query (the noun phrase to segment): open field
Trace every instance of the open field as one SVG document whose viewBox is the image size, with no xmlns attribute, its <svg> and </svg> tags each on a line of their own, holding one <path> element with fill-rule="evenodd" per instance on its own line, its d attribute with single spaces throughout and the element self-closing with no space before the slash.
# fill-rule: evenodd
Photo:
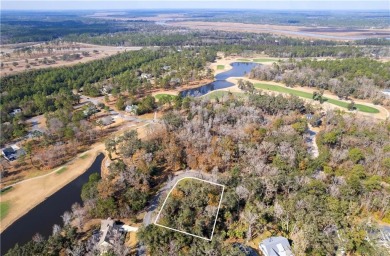
<svg viewBox="0 0 390 256">
<path fill-rule="evenodd" d="M 2 53 L 0 56 L 0 60 L 2 64 L 1 72 L 1 76 L 6 76 L 33 69 L 39 69 L 53 67 L 68 66 L 104 58 L 121 52 L 139 50 L 143 47 L 124 47 L 106 46 L 78 43 L 62 43 L 58 45 L 51 42 L 47 44 L 37 44 L 25 46 L 20 46 L 20 44 L 11 44 L 2 46 Z"/>
<path fill-rule="evenodd" d="M 300 97 L 304 98 L 311 99 L 313 94 L 306 92 L 301 91 L 287 88 L 276 85 L 266 84 L 261 83 L 257 83 L 253 85 L 259 89 L 263 89 L 273 91 L 284 93 L 286 93 Z M 379 110 L 375 108 L 360 104 L 354 104 L 358 111 L 359 111 L 367 113 L 379 113 Z M 325 101 L 332 104 L 345 108 L 347 108 L 349 103 L 349 102 L 342 101 L 328 98 L 324 97 Z"/>
<path fill-rule="evenodd" d="M 390 29 L 363 29 L 341 28 L 319 27 L 294 26 L 280 25 L 254 24 L 250 24 L 231 22 L 213 22 L 191 21 L 181 21 L 177 22 L 169 22 L 168 25 L 184 27 L 192 29 L 218 30 L 232 32 L 270 33 L 298 38 L 314 39 L 335 40 L 346 41 L 367 38 L 375 38 L 379 37 L 384 38 L 390 34 Z"/>
</svg>

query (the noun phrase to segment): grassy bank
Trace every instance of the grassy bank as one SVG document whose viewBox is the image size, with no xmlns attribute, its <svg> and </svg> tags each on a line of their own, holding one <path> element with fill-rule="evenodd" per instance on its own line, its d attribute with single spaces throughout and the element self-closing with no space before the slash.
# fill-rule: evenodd
<svg viewBox="0 0 390 256">
<path fill-rule="evenodd" d="M 162 100 L 160 99 L 166 98 L 172 100 L 173 100 L 177 97 L 179 96 L 169 94 L 165 94 L 163 93 L 161 94 L 157 94 L 153 96 L 158 100 Z"/>
<path fill-rule="evenodd" d="M 242 59 L 237 59 L 237 61 L 248 62 L 274 62 L 278 61 L 278 59 L 266 58 L 260 58 L 252 59 L 240 58 Z"/>
<path fill-rule="evenodd" d="M 225 66 L 223 65 L 217 65 L 217 69 L 220 70 L 224 70 L 225 68 Z"/>
<path fill-rule="evenodd" d="M 67 170 L 67 168 L 65 167 L 63 167 L 56 172 L 58 174 L 60 174 Z"/>
<path fill-rule="evenodd" d="M 0 220 L 1 220 L 8 214 L 10 206 L 10 204 L 7 200 L 6 202 L 0 202 Z"/>
<path fill-rule="evenodd" d="M 269 59 L 261 58 L 259 59 L 253 59 L 254 62 L 275 62 L 279 60 L 277 59 Z"/>
<path fill-rule="evenodd" d="M 207 97 L 211 99 L 221 98 L 229 94 L 229 92 L 227 91 L 214 91 L 212 92 L 211 92 L 207 94 L 202 96 L 203 97 Z M 245 94 L 243 93 L 235 92 L 231 92 L 232 94 L 236 96 L 241 96 Z"/>
<path fill-rule="evenodd" d="M 258 83 L 254 85 L 256 88 L 261 89 L 278 92 L 285 93 L 305 98 L 310 99 L 312 99 L 312 94 L 310 93 L 284 87 L 276 85 Z M 355 106 L 359 111 L 369 113 L 379 113 L 379 110 L 375 108 L 360 104 L 355 104 Z M 349 104 L 349 102 L 342 101 L 334 99 L 326 98 L 324 98 L 326 102 L 327 102 L 334 105 L 342 107 L 347 109 Z"/>
</svg>

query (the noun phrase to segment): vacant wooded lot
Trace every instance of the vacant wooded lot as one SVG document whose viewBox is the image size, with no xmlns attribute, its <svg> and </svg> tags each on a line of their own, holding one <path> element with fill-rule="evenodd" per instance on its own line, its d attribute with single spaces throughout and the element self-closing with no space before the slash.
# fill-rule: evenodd
<svg viewBox="0 0 390 256">
<path fill-rule="evenodd" d="M 162 226 L 172 229 L 208 239 L 211 239 L 218 212 L 220 202 L 223 195 L 223 186 L 213 183 L 192 178 L 178 181 L 175 187 L 171 191 L 164 203 L 155 223 Z"/>
</svg>

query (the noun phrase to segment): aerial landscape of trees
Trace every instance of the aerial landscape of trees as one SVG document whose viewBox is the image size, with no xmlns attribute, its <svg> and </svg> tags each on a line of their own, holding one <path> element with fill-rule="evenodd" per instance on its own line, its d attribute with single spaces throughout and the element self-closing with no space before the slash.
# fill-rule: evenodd
<svg viewBox="0 0 390 256">
<path fill-rule="evenodd" d="M 33 177 L 78 158 L 82 162 L 85 153 L 95 146 L 107 154 L 98 174 L 92 174 L 81 190 L 81 200 L 61 216 L 64 223 L 54 225 L 52 234 L 47 238 L 37 234 L 27 244 L 15 246 L 4 255 L 142 255 L 142 249 L 149 255 L 222 255 L 245 256 L 239 244 L 258 249 L 259 243 L 270 236 L 283 236 L 289 240 L 294 255 L 324 256 L 341 254 L 383 256 L 389 252 L 380 241 L 381 228 L 390 224 L 390 118 L 376 119 L 374 111 L 361 114 L 357 110 L 364 100 L 382 109 L 389 109 L 390 101 L 381 91 L 390 88 L 390 64 L 388 60 L 390 40 L 381 39 L 364 39 L 352 41 L 308 40 L 258 33 L 194 30 L 146 20 L 145 16 L 157 18 L 157 13 L 123 11 L 118 19 L 101 19 L 89 10 L 72 13 L 27 13 L 19 17 L 7 12 L 1 22 L 2 44 L 44 41 L 41 45 L 18 45 L 13 53 L 23 56 L 21 61 L 10 60 L 9 66 L 35 65 L 24 57 L 44 51 L 51 51 L 53 45 L 78 48 L 78 43 L 89 43 L 116 47 L 145 46 L 142 50 L 124 52 L 72 66 L 51 67 L 20 72 L 0 77 L 1 147 L 19 143 L 26 153 L 12 164 Z M 226 11 L 201 13 L 190 11 L 179 17 L 183 19 L 285 25 L 327 26 L 336 27 L 341 23 L 352 28 L 383 28 L 386 21 L 382 12 L 363 12 L 356 16 L 326 12 L 315 15 L 305 12 L 289 13 L 267 13 Z M 228 64 L 214 61 L 240 60 L 248 62 L 265 59 L 247 74 L 247 78 L 289 89 L 299 86 L 311 88 L 306 99 L 263 90 L 255 81 L 240 78 L 232 91 L 221 91 L 198 97 L 183 97 L 182 91 L 214 81 L 214 70 L 224 71 Z M 102 253 L 96 236 L 100 221 L 109 218 L 123 221 L 138 228 L 137 234 L 118 234 L 108 249 Z M 194 179 L 181 180 L 168 196 L 168 186 L 175 176 L 188 172 L 195 172 L 208 180 L 224 186 L 222 198 L 222 187 Z M 345 101 L 347 113 L 337 108 L 322 108 L 328 92 Z M 160 210 L 158 224 L 207 238 L 214 232 L 212 241 L 207 241 L 145 222 L 146 215 L 154 220 Z M 76 60 L 95 52 L 65 53 L 62 58 Z M 7 167 L 1 169 L 0 177 L 19 183 L 18 173 L 12 178 Z M 119 120 L 117 126 L 106 125 L 96 116 Z M 66 169 L 58 169 L 55 176 Z M 33 125 L 40 129 L 31 131 Z M 318 154 L 313 153 L 314 144 Z"/>
<path fill-rule="evenodd" d="M 84 207 L 88 216 L 103 218 L 107 216 L 121 218 L 133 215 L 143 210 L 162 176 L 167 178 L 172 171 L 182 168 L 199 169 L 215 176 L 218 182 L 226 186 L 213 242 L 207 243 L 151 225 L 140 231 L 139 239 L 146 244 L 153 254 L 173 252 L 177 255 L 192 254 L 193 250 L 221 252 L 228 251 L 234 255 L 234 248 L 225 244 L 223 240 L 228 239 L 249 241 L 265 233 L 276 235 L 281 234 L 292 239 L 295 254 L 325 255 L 332 254 L 341 249 L 354 254 L 380 255 L 380 251 L 364 238 L 376 230 L 376 225 L 371 219 L 373 215 L 380 219 L 390 218 L 388 204 L 390 197 L 386 188 L 389 176 L 390 142 L 390 127 L 388 122 L 376 123 L 365 121 L 364 125 L 355 117 L 331 111 L 324 116 L 324 127 L 319 136 L 320 157 L 314 158 L 310 157 L 305 144 L 305 129 L 300 128 L 305 122 L 301 115 L 302 107 L 311 108 L 296 97 L 252 95 L 244 98 L 226 97 L 222 100 L 195 99 L 163 117 L 164 126 L 154 131 L 152 136 L 145 140 L 139 140 L 136 132 L 127 133 L 119 138 L 106 143 L 107 151 L 119 154 L 120 158 L 111 163 L 109 177 L 102 179 L 92 179 L 83 189 Z M 185 211 L 170 216 L 185 219 Z M 197 204 L 201 197 L 195 197 L 192 204 Z M 238 124 L 242 129 L 236 130 Z"/>
<path fill-rule="evenodd" d="M 222 198 L 222 186 L 195 179 L 185 179 L 178 182 L 178 183 L 172 191 L 161 211 L 159 218 L 156 222 L 157 224 L 172 228 L 205 238 L 206 239 L 211 239 L 215 220 L 216 220 L 219 203 Z"/>
<path fill-rule="evenodd" d="M 326 60 L 322 61 L 303 59 L 305 60 L 295 60 L 293 59 L 283 62 L 276 63 L 271 66 L 258 66 L 252 70 L 249 77 L 260 80 L 281 82 L 290 88 L 296 85 L 314 87 L 320 90 L 328 90 L 335 94 L 342 99 L 348 99 L 350 96 L 358 99 L 370 99 L 375 103 L 389 103 L 385 96 L 380 91 L 390 86 L 390 62 L 382 62 L 366 58 L 349 58 L 341 60 Z"/>
</svg>

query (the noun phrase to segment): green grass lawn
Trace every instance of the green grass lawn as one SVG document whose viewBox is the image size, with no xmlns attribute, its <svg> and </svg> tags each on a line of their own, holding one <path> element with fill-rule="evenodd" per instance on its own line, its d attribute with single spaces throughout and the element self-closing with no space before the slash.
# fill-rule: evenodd
<svg viewBox="0 0 390 256">
<path fill-rule="evenodd" d="M 297 96 L 309 99 L 312 99 L 312 94 L 307 92 L 303 92 L 301 91 L 283 87 L 275 85 L 266 84 L 262 84 L 258 83 L 259 84 L 255 84 L 255 87 L 259 89 L 263 89 L 277 92 L 286 93 Z M 369 113 L 379 113 L 379 110 L 375 108 L 360 104 L 355 104 L 356 107 L 359 111 Z M 345 108 L 347 108 L 349 103 L 349 102 L 342 101 L 334 99 L 325 98 L 326 102 Z"/>
<path fill-rule="evenodd" d="M 211 99 L 221 98 L 226 95 L 228 95 L 229 92 L 227 91 L 214 91 L 206 95 L 201 96 L 203 97 L 207 97 Z M 242 96 L 243 94 L 244 93 L 233 92 L 232 91 L 233 95 L 238 96 Z"/>
<path fill-rule="evenodd" d="M 84 159 L 88 157 L 90 155 L 86 154 L 82 154 L 84 155 L 80 156 L 81 159 Z M 61 171 L 60 169 L 59 171 Z M 65 171 L 64 169 L 63 171 Z"/>
<path fill-rule="evenodd" d="M 259 59 L 253 59 L 254 62 L 275 62 L 279 60 L 277 59 L 267 59 L 261 58 Z"/>
<path fill-rule="evenodd" d="M 67 170 L 67 168 L 65 167 L 63 167 L 56 172 L 58 174 L 60 174 Z M 80 158 L 81 158 L 81 157 L 80 156 Z"/>
<path fill-rule="evenodd" d="M 224 70 L 225 69 L 225 65 L 217 65 L 217 69 L 220 70 Z"/>
<path fill-rule="evenodd" d="M 174 99 L 178 96 L 175 95 L 167 94 L 156 94 L 154 97 L 158 100 L 159 100 L 164 97 L 168 97 L 169 98 Z"/>
<path fill-rule="evenodd" d="M 237 61 L 247 62 L 251 62 L 253 60 L 249 59 L 237 59 Z"/>
<path fill-rule="evenodd" d="M 0 220 L 1 220 L 8 214 L 10 206 L 10 203 L 8 202 L 0 202 Z"/>
</svg>

